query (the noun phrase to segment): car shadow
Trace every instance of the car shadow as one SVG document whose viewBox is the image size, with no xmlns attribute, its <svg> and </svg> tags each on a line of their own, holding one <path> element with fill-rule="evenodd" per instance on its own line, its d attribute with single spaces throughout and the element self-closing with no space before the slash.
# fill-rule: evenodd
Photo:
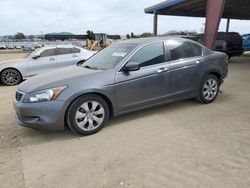
<svg viewBox="0 0 250 188">
<path fill-rule="evenodd" d="M 18 135 L 20 138 L 22 146 L 30 145 L 39 144 L 46 142 L 55 142 L 68 140 L 81 139 L 88 139 L 88 137 L 107 137 L 103 136 L 107 133 L 105 130 L 126 122 L 132 121 L 149 116 L 152 116 L 156 114 L 161 114 L 163 113 L 167 115 L 169 111 L 170 112 L 174 110 L 174 111 L 178 111 L 178 109 L 188 108 L 191 106 L 189 105 L 196 106 L 194 105 L 201 106 L 193 100 L 191 99 L 189 100 L 181 101 L 162 105 L 145 109 L 143 110 L 133 112 L 116 117 L 111 119 L 104 128 L 98 133 L 94 135 L 86 136 L 80 136 L 74 133 L 67 127 L 65 127 L 65 130 L 59 131 L 48 131 L 32 129 L 31 128 L 19 127 L 19 134 Z"/>
</svg>

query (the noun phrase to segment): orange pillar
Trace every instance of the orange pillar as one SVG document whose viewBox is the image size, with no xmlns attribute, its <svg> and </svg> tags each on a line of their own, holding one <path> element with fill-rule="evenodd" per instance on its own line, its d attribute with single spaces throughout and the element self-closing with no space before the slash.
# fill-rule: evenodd
<svg viewBox="0 0 250 188">
<path fill-rule="evenodd" d="M 225 0 L 207 0 L 206 16 L 205 33 L 203 41 L 205 46 L 206 46 L 211 49 L 213 48 L 216 38 L 222 15 L 224 10 Z"/>
</svg>

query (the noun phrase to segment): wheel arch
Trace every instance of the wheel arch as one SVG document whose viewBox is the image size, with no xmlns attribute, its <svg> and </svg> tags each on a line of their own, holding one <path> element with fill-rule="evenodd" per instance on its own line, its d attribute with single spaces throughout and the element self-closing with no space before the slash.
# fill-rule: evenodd
<svg viewBox="0 0 250 188">
<path fill-rule="evenodd" d="M 81 94 L 75 97 L 69 102 L 65 111 L 64 118 L 64 120 L 67 126 L 68 122 L 67 121 L 67 114 L 70 107 L 72 103 L 81 97 L 87 95 L 96 95 L 104 99 L 108 106 L 110 114 L 109 112 L 109 118 L 113 117 L 114 115 L 114 108 L 113 104 L 109 98 L 110 97 L 108 97 L 104 94 L 100 92 L 88 92 Z"/>
<path fill-rule="evenodd" d="M 23 81 L 23 76 L 21 72 L 21 71 L 14 67 L 7 67 L 3 69 L 0 71 L 0 77 L 2 74 L 2 72 L 8 69 L 12 69 L 17 71 L 21 76 L 21 81 Z"/>
<path fill-rule="evenodd" d="M 212 69 L 208 71 L 207 70 L 206 74 L 210 74 L 216 76 L 221 83 L 222 81 L 222 75 L 223 75 L 219 70 L 215 69 Z"/>
</svg>

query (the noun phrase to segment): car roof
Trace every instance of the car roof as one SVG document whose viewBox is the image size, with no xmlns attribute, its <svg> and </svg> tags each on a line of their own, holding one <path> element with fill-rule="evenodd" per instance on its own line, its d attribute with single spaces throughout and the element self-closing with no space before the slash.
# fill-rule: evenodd
<svg viewBox="0 0 250 188">
<path fill-rule="evenodd" d="M 187 41 L 196 42 L 192 40 L 179 37 L 171 36 L 164 36 L 160 37 L 150 37 L 142 38 L 132 39 L 124 40 L 116 43 L 120 44 L 125 43 L 123 44 L 128 43 L 133 43 L 138 45 L 147 43 L 156 41 L 171 40 Z"/>
<path fill-rule="evenodd" d="M 45 46 L 41 48 L 45 49 L 43 48 L 61 48 L 74 47 L 79 48 L 79 47 L 74 45 L 68 44 L 69 45 L 65 44 L 55 45 L 57 44 L 53 45 L 45 45 Z"/>
</svg>

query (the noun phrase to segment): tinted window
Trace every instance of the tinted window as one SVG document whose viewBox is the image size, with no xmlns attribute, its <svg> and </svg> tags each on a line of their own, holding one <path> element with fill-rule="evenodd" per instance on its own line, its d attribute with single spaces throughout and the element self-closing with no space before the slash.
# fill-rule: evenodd
<svg viewBox="0 0 250 188">
<path fill-rule="evenodd" d="M 171 60 L 176 60 L 186 58 L 193 57 L 194 55 L 194 54 L 193 50 L 192 45 L 191 43 L 178 41 L 177 41 L 172 40 L 167 42 L 168 48 L 170 52 L 171 58 Z"/>
<path fill-rule="evenodd" d="M 202 56 L 202 48 L 199 46 L 195 44 L 192 44 L 193 48 L 194 56 Z"/>
<path fill-rule="evenodd" d="M 73 53 L 80 53 L 81 50 L 77 48 L 74 47 L 73 49 Z"/>
<path fill-rule="evenodd" d="M 43 50 L 45 51 L 41 52 L 40 57 L 46 57 L 56 55 L 54 53 L 54 49 L 46 49 L 48 50 Z"/>
<path fill-rule="evenodd" d="M 149 66 L 151 65 L 158 64 L 164 62 L 165 62 L 164 53 L 163 43 L 161 42 L 157 42 L 155 43 L 149 44 L 146 46 L 140 49 L 134 56 L 130 58 L 129 62 L 135 62 L 139 63 L 141 67 Z"/>
<path fill-rule="evenodd" d="M 57 48 L 56 50 L 56 54 L 59 55 L 69 54 L 72 53 L 72 48 Z"/>
</svg>

